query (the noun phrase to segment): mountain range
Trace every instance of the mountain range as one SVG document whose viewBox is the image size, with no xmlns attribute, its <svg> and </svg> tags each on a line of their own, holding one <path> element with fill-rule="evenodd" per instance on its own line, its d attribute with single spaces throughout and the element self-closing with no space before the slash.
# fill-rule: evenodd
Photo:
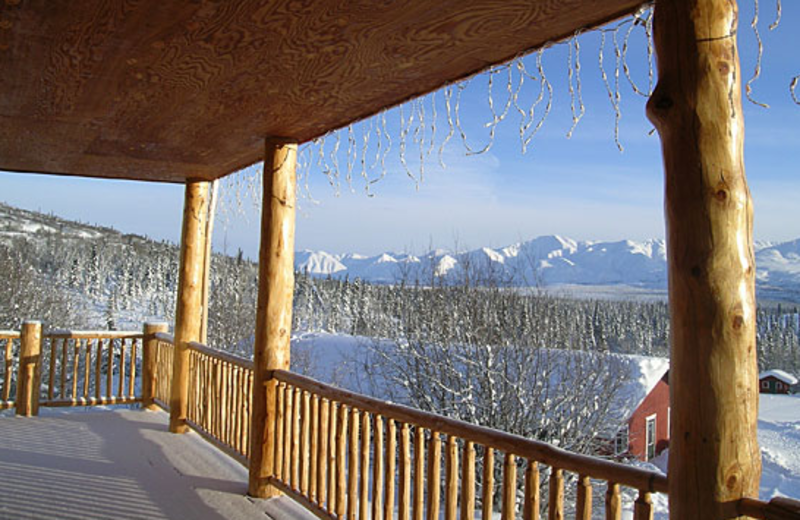
<svg viewBox="0 0 800 520">
<path fill-rule="evenodd" d="M 295 254 L 295 269 L 317 276 L 353 279 L 357 278 L 377 283 L 420 282 L 434 280 L 450 283 L 472 280 L 476 283 L 499 283 L 516 286 L 622 286 L 659 291 L 667 290 L 666 245 L 664 239 L 605 241 L 579 241 L 556 235 L 549 235 L 495 249 L 486 247 L 457 253 L 444 250 L 434 250 L 421 255 L 387 252 L 372 256 L 353 254 L 336 255 L 320 251 L 303 250 Z M 757 287 L 761 295 L 795 301 L 800 294 L 800 239 L 781 243 L 757 242 L 755 247 Z"/>
<path fill-rule="evenodd" d="M 457 252 L 440 249 L 417 255 L 407 253 L 387 252 L 370 256 L 353 253 L 339 254 L 307 250 L 295 252 L 295 269 L 320 277 L 359 279 L 376 283 L 453 283 L 462 282 L 516 286 L 559 287 L 579 287 L 571 292 L 595 293 L 598 287 L 624 287 L 663 293 L 666 289 L 666 245 L 663 239 L 604 241 L 579 241 L 556 235 L 548 235 L 498 248 L 487 247 Z M 151 241 L 143 237 L 122 234 L 110 228 L 68 221 L 54 216 L 15 208 L 0 203 L 0 244 L 15 239 L 64 240 L 72 243 L 86 240 L 111 239 L 135 248 Z M 757 287 L 760 296 L 772 299 L 800 302 L 800 239 L 784 242 L 755 242 Z"/>
</svg>

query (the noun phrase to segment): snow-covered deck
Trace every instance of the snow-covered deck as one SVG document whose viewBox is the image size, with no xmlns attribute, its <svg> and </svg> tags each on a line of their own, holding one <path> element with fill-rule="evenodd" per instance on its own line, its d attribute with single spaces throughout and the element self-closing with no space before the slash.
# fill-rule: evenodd
<svg viewBox="0 0 800 520">
<path fill-rule="evenodd" d="M 276 520 L 317 518 L 287 497 L 269 500 L 257 500 L 245 496 L 247 485 L 247 470 L 194 433 L 175 435 L 167 433 L 168 415 L 160 411 L 152 412 L 133 410 L 48 411 L 42 409 L 43 416 L 29 418 L 9 416 L 0 417 L 0 480 L 3 490 L 0 494 L 0 518 L 119 519 L 162 519 L 175 518 L 208 519 L 271 518 Z"/>
</svg>

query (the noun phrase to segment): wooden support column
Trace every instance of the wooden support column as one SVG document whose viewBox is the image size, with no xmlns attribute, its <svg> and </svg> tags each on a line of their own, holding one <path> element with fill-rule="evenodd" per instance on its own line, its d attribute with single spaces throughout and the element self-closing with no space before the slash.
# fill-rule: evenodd
<svg viewBox="0 0 800 520">
<path fill-rule="evenodd" d="M 275 405 L 276 381 L 269 378 L 269 370 L 288 369 L 290 365 L 290 345 L 292 305 L 294 285 L 294 268 L 293 264 L 295 221 L 295 171 L 297 156 L 297 144 L 285 141 L 268 139 L 265 146 L 260 252 L 259 257 L 259 285 L 254 352 L 253 409 L 251 416 L 251 456 L 249 470 L 249 494 L 255 497 L 264 498 L 278 495 L 278 490 L 266 483 L 266 478 L 273 475 L 275 443 L 282 441 L 275 436 Z"/>
<path fill-rule="evenodd" d="M 155 356 L 156 340 L 154 336 L 157 332 L 168 332 L 168 323 L 145 323 L 143 330 L 142 369 L 142 405 L 145 410 L 155 410 L 158 408 L 154 402 L 155 390 L 157 383 L 155 379 L 156 365 L 157 360 Z"/>
<path fill-rule="evenodd" d="M 665 171 L 665 191 L 672 342 L 670 384 L 672 416 L 669 467 L 670 519 L 718 519 L 735 517 L 734 502 L 744 496 L 758 496 L 761 461 L 756 435 L 758 398 L 755 328 L 754 256 L 752 241 L 752 207 L 744 170 L 743 149 L 744 127 L 741 103 L 740 68 L 736 41 L 737 9 L 736 0 L 656 0 L 654 31 L 659 81 L 646 109 L 661 138 Z"/>
<path fill-rule="evenodd" d="M 27 321 L 23 323 L 20 338 L 20 355 L 17 380 L 17 394 L 15 400 L 15 414 L 28 417 L 38 415 L 39 402 L 40 360 L 42 333 L 41 321 Z"/>
<path fill-rule="evenodd" d="M 188 429 L 186 424 L 189 378 L 189 356 L 187 342 L 200 340 L 203 315 L 203 288 L 205 276 L 207 241 L 206 237 L 209 197 L 209 183 L 204 181 L 188 181 L 186 185 L 182 229 L 178 292 L 176 304 L 175 342 L 170 403 L 170 418 L 169 431 L 173 433 L 185 433 Z"/>
</svg>

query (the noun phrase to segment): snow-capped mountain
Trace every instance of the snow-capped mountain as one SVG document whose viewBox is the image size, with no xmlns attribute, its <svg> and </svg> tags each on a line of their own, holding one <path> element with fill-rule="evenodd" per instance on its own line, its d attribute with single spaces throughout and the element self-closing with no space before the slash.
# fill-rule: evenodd
<svg viewBox="0 0 800 520">
<path fill-rule="evenodd" d="M 495 249 L 486 247 L 458 253 L 442 250 L 437 250 L 418 256 L 388 252 L 373 256 L 352 254 L 334 255 L 325 252 L 303 251 L 296 255 L 296 269 L 318 276 L 358 278 L 378 283 L 421 282 L 436 279 L 447 282 L 470 281 L 477 283 L 491 281 L 508 285 L 622 285 L 655 289 L 665 289 L 667 276 L 666 263 L 666 245 L 664 240 L 578 241 L 555 235 L 549 235 Z M 778 293 L 800 293 L 800 239 L 777 244 L 766 242 L 756 242 L 757 284 L 761 292 Z"/>
<path fill-rule="evenodd" d="M 557 235 L 548 235 L 498 248 L 483 247 L 468 251 L 454 252 L 439 248 L 418 256 L 406 253 L 388 252 L 370 256 L 353 253 L 333 254 L 322 251 L 298 251 L 295 256 L 295 269 L 317 276 L 356 279 L 380 283 L 452 283 L 495 284 L 519 286 L 580 286 L 591 292 L 592 286 L 599 287 L 625 286 L 663 292 L 666 288 L 666 246 L 663 240 L 578 241 Z M 51 247 L 64 248 L 64 243 L 83 244 L 87 242 L 118 243 L 122 246 L 146 250 L 152 241 L 144 237 L 123 234 L 113 229 L 69 221 L 54 216 L 18 209 L 0 203 L 0 245 L 21 239 L 52 243 Z M 757 287 L 760 295 L 782 300 L 800 301 L 800 239 L 779 243 L 755 241 Z M 162 243 L 157 247 L 170 249 L 177 256 L 174 246 Z"/>
</svg>

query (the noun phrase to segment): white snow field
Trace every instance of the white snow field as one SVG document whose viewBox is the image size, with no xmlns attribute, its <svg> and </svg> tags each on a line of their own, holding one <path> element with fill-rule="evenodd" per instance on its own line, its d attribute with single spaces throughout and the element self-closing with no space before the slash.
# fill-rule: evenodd
<svg viewBox="0 0 800 520">
<path fill-rule="evenodd" d="M 65 411 L 42 409 L 40 417 L 32 418 L 0 416 L 0 480 L 3 490 L 0 496 L 0 519 L 34 519 L 48 518 L 84 520 L 105 519 L 180 519 L 207 520 L 263 518 L 275 520 L 309 520 L 317 518 L 290 499 L 257 500 L 246 497 L 248 470 L 193 432 L 181 436 L 167 433 L 168 415 L 162 411 L 116 410 Z"/>
<path fill-rule="evenodd" d="M 766 500 L 779 496 L 800 500 L 800 395 L 776 395 L 760 394 L 760 401 L 758 431 L 758 439 L 762 454 L 762 476 L 760 498 Z"/>
</svg>

